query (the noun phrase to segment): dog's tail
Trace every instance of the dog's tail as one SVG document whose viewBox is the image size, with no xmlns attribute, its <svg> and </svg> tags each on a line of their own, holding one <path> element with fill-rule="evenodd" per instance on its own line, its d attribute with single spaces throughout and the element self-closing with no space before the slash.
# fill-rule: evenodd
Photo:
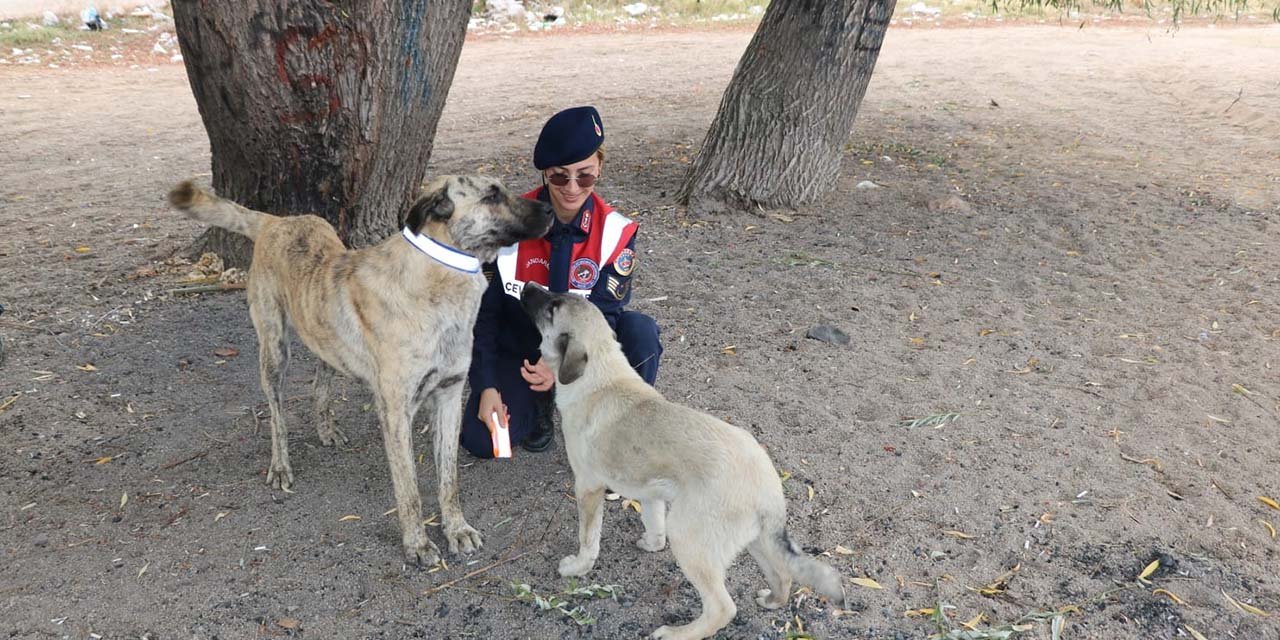
<svg viewBox="0 0 1280 640">
<path fill-rule="evenodd" d="M 793 579 L 812 588 L 819 594 L 827 598 L 838 607 L 847 608 L 846 597 L 841 577 L 835 569 L 804 552 L 790 537 L 785 528 L 780 527 L 772 539 L 791 574 Z"/>
<path fill-rule="evenodd" d="M 251 210 L 215 195 L 198 187 L 190 181 L 184 181 L 169 192 L 168 199 L 171 205 L 193 219 L 206 224 L 219 227 L 255 239 L 257 235 L 263 219 L 267 214 Z"/>
</svg>

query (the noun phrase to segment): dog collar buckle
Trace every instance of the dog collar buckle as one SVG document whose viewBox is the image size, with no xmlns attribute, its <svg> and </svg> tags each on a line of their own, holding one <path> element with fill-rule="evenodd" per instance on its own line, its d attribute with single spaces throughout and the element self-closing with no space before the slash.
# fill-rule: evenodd
<svg viewBox="0 0 1280 640">
<path fill-rule="evenodd" d="M 441 243 L 427 236 L 414 233 L 406 226 L 401 232 L 407 241 L 420 251 L 440 263 L 456 270 L 474 274 L 480 271 L 481 263 L 476 257 Z"/>
</svg>

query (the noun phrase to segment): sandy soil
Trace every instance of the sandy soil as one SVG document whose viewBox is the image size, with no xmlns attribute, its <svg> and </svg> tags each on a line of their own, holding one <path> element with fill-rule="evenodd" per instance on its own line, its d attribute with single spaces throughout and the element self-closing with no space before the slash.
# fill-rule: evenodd
<svg viewBox="0 0 1280 640">
<path fill-rule="evenodd" d="M 834 194 L 802 210 L 715 217 L 679 210 L 670 195 L 706 128 L 749 33 L 732 31 L 477 39 L 466 45 L 429 172 L 487 171 L 522 189 L 533 182 L 527 159 L 540 121 L 564 105 L 595 101 L 608 120 L 610 159 L 601 191 L 643 224 L 635 306 L 659 318 L 667 345 L 660 391 L 751 430 L 771 451 L 789 493 L 793 536 L 849 576 L 876 579 L 881 591 L 848 583 L 855 609 L 840 615 L 804 593 L 784 612 L 763 612 L 748 598 L 763 582 L 748 557 L 733 569 L 729 586 L 741 609 L 724 638 L 846 638 L 922 638 L 939 627 L 910 611 L 946 604 L 946 630 L 984 614 L 979 626 L 1008 624 L 1036 612 L 1065 611 L 1064 639 L 1212 638 L 1280 639 L 1280 545 L 1263 523 L 1280 524 L 1260 495 L 1280 499 L 1277 232 L 1280 209 L 1280 29 L 1078 29 L 1074 26 L 966 30 L 891 30 Z M 273 492 L 263 482 L 269 453 L 250 326 L 242 294 L 168 295 L 189 267 L 173 257 L 199 229 L 165 209 L 161 196 L 175 180 L 208 173 L 207 142 L 180 64 L 153 68 L 0 69 L 0 332 L 8 352 L 0 373 L 0 634 L 16 638 L 329 637 L 634 638 L 697 613 L 697 600 L 667 553 L 645 554 L 631 546 L 641 527 L 637 514 L 610 502 L 596 583 L 621 585 L 622 597 L 581 604 L 597 621 L 588 627 L 512 599 L 512 580 L 549 595 L 565 587 L 554 566 L 575 545 L 574 513 L 563 450 L 500 462 L 461 461 L 464 510 L 487 539 L 483 551 L 433 572 L 402 567 L 389 479 L 367 393 L 354 383 L 342 385 L 339 412 L 353 443 L 336 451 L 318 447 L 305 402 L 312 359 L 304 354 L 291 374 L 296 493 Z M 853 338 L 845 347 L 804 338 L 814 324 L 834 324 Z M 430 454 L 420 470 L 428 514 L 435 508 Z M 423 592 L 524 552 L 528 554 L 429 595 Z M 902 419 L 956 413 L 945 425 L 905 426 Z M 1034 622 L 1023 638 L 1049 638 L 1049 622 Z M 1135 579 L 1154 559 L 1161 563 L 1144 584 Z M 1232 604 L 1227 597 L 1272 615 L 1267 619 Z"/>
</svg>

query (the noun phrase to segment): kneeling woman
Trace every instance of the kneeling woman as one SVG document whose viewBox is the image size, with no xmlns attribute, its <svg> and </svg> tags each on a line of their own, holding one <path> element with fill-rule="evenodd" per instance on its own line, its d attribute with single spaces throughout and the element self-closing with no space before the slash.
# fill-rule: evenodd
<svg viewBox="0 0 1280 640">
<path fill-rule="evenodd" d="M 474 455 L 485 458 L 493 456 L 490 433 L 493 413 L 510 429 L 512 444 L 522 443 L 527 451 L 544 451 L 553 442 L 554 373 L 543 363 L 539 351 L 540 335 L 519 304 L 520 290 L 526 282 L 538 282 L 554 292 L 569 291 L 586 297 L 600 309 L 614 330 L 630 363 L 651 386 L 655 381 L 662 351 L 657 323 L 645 314 L 626 310 L 637 260 L 635 250 L 636 223 L 610 208 L 593 190 L 604 163 L 603 127 L 597 110 L 588 106 L 559 111 L 546 122 L 534 148 L 534 166 L 542 172 L 543 186 L 524 195 L 552 204 L 557 219 L 545 237 L 526 241 L 504 249 L 494 263 L 483 265 L 490 282 L 482 300 L 474 332 L 473 358 L 469 376 L 471 394 L 464 412 L 461 444 Z"/>
</svg>

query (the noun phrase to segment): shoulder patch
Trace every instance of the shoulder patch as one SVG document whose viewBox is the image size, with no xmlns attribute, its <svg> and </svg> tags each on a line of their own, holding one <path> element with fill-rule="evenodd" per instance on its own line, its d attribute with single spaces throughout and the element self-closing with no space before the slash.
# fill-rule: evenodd
<svg viewBox="0 0 1280 640">
<path fill-rule="evenodd" d="M 618 275 L 626 277 L 630 276 L 635 266 L 636 259 L 633 250 L 629 248 L 624 248 L 620 253 L 614 262 L 613 266 Z"/>
</svg>

